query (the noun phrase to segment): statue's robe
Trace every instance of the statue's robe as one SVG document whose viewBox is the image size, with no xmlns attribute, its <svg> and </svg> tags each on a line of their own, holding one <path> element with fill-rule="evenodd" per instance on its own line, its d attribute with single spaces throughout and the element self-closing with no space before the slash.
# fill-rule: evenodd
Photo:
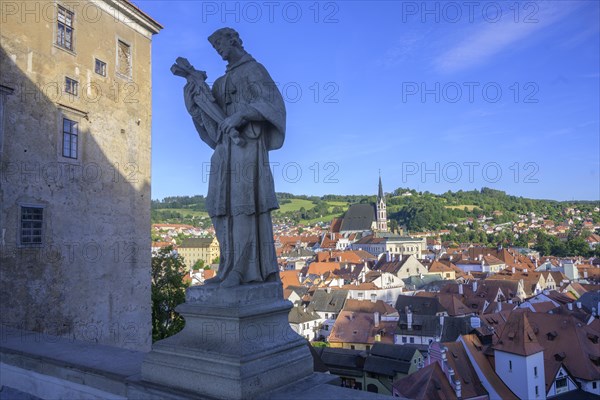
<svg viewBox="0 0 600 400">
<path fill-rule="evenodd" d="M 202 140 L 215 150 L 212 157 L 206 208 L 213 222 L 221 250 L 218 278 L 225 279 L 231 271 L 239 272 L 241 283 L 265 281 L 270 275 L 279 273 L 274 247 L 271 216 L 270 211 L 279 208 L 276 198 L 268 151 L 280 148 L 284 142 L 286 112 L 282 96 L 265 68 L 246 53 L 238 62 L 227 66 L 226 74 L 215 81 L 212 92 L 217 104 L 230 116 L 249 107 L 261 114 L 263 121 L 252 121 L 238 129 L 245 144 L 237 146 L 229 135 L 220 135 L 216 129 L 217 125 L 199 115 L 193 116 L 194 123 Z"/>
</svg>

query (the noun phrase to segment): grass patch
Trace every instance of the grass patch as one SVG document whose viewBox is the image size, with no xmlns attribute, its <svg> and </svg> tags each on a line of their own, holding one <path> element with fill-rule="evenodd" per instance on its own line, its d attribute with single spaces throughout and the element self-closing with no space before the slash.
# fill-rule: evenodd
<svg viewBox="0 0 600 400">
<path fill-rule="evenodd" d="M 280 204 L 280 209 L 277 211 L 282 213 L 286 212 L 297 211 L 304 207 L 307 211 L 315 207 L 314 203 L 310 200 L 298 199 L 291 199 L 291 202 L 283 204 Z"/>
<path fill-rule="evenodd" d="M 478 208 L 478 206 L 474 205 L 456 205 L 454 206 L 444 206 L 445 208 L 452 209 L 460 209 L 464 210 L 471 211 L 476 208 Z"/>
</svg>

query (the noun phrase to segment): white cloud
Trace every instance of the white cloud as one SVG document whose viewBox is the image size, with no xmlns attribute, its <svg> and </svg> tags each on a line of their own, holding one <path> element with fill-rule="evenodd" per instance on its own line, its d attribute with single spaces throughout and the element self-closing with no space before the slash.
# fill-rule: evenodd
<svg viewBox="0 0 600 400">
<path fill-rule="evenodd" d="M 434 65 L 440 72 L 451 73 L 483 64 L 490 61 L 492 57 L 521 41 L 525 40 L 533 34 L 546 28 L 550 29 L 552 24 L 565 17 L 582 4 L 579 2 L 536 2 L 539 8 L 534 17 L 537 22 L 527 23 L 521 21 L 515 22 L 513 16 L 506 15 L 496 23 L 484 22 L 477 24 L 474 30 L 467 31 L 468 37 L 442 54 L 434 61 Z"/>
</svg>

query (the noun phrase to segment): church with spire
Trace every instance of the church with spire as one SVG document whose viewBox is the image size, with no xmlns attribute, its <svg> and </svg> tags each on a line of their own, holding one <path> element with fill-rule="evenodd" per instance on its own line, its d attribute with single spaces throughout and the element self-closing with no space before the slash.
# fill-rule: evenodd
<svg viewBox="0 0 600 400">
<path fill-rule="evenodd" d="M 330 235 L 338 234 L 350 243 L 345 247 L 354 250 L 364 250 L 379 258 L 384 254 L 389 258 L 414 255 L 418 259 L 422 258 L 422 254 L 426 249 L 426 239 L 403 236 L 404 231 L 390 232 L 388 222 L 386 198 L 383 189 L 381 174 L 379 174 L 378 191 L 376 203 L 358 203 L 350 205 L 344 216 L 333 220 L 330 229 Z"/>
<path fill-rule="evenodd" d="M 382 184 L 381 175 L 379 175 L 379 180 L 378 195 L 376 205 L 376 224 L 377 228 L 376 228 L 378 232 L 388 232 L 388 226 L 386 206 L 385 196 L 383 190 Z"/>
<path fill-rule="evenodd" d="M 381 176 L 380 174 L 379 179 L 378 193 L 376 203 L 365 204 L 363 203 L 351 205 L 343 218 L 337 219 L 332 222 L 332 231 L 346 234 L 351 233 L 367 234 L 380 233 L 388 233 L 388 223 L 385 197 L 382 184 Z"/>
</svg>

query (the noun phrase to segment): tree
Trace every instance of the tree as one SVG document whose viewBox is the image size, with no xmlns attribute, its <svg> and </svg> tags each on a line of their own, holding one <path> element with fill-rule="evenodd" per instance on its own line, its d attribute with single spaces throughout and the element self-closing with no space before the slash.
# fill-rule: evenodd
<svg viewBox="0 0 600 400">
<path fill-rule="evenodd" d="M 398 232 L 398 222 L 394 219 L 392 219 L 388 222 L 390 222 L 389 227 L 391 232 L 393 233 Z"/>
<path fill-rule="evenodd" d="M 200 270 L 204 268 L 204 264 L 205 264 L 204 260 L 200 259 L 196 261 L 193 266 L 193 270 Z"/>
<path fill-rule="evenodd" d="M 160 340 L 173 335 L 183 329 L 185 322 L 183 318 L 175 311 L 175 307 L 185 301 L 185 290 L 189 285 L 183 281 L 186 272 L 186 267 L 183 258 L 174 252 L 172 246 L 168 246 L 159 250 L 158 254 L 152 257 L 152 280 L 151 289 L 152 311 L 152 335 L 153 341 Z"/>
</svg>

